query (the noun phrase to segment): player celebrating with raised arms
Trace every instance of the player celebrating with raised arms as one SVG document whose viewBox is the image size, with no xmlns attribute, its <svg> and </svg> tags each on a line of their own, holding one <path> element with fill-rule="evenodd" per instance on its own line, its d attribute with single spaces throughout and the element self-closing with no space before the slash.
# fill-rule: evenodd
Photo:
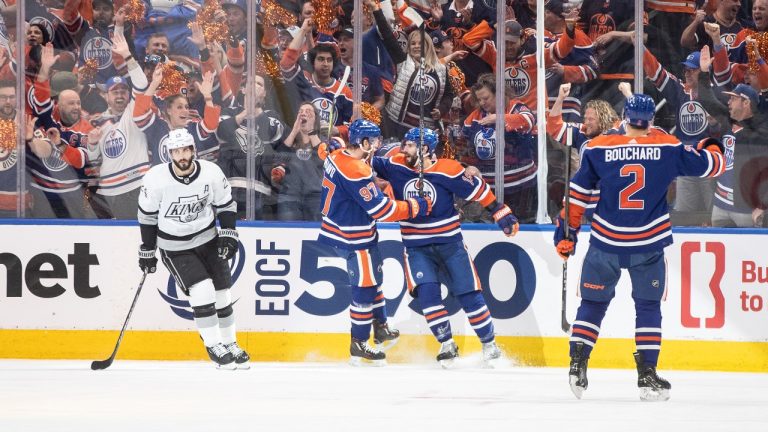
<svg viewBox="0 0 768 432">
<path fill-rule="evenodd" d="M 378 236 L 375 220 L 393 222 L 429 214 L 431 207 L 430 199 L 416 196 L 405 200 L 391 200 L 375 184 L 371 167 L 367 162 L 380 142 L 381 132 L 377 124 L 359 118 L 351 124 L 349 130 L 349 144 L 346 149 L 334 152 L 325 159 L 321 201 L 322 222 L 319 242 L 333 246 L 340 257 L 346 258 L 352 293 L 350 308 L 351 328 L 350 363 L 354 365 L 371 364 L 384 366 L 386 356 L 382 350 L 370 346 L 367 341 L 370 336 L 372 323 L 374 330 L 374 341 L 377 345 L 392 344 L 400 336 L 398 331 L 389 329 L 386 320 L 385 298 L 380 288 L 383 278 L 381 257 L 377 246 Z"/>
<path fill-rule="evenodd" d="M 648 95 L 634 94 L 625 102 L 624 113 L 627 124 L 626 133 L 619 135 L 601 135 L 586 143 L 580 168 L 570 182 L 569 191 L 568 226 L 564 220 L 565 210 L 557 217 L 554 241 L 558 254 L 566 260 L 574 252 L 581 219 L 588 202 L 587 198 L 600 186 L 600 196 L 591 226 L 590 245 L 583 264 L 579 284 L 581 302 L 571 331 L 569 380 L 573 392 L 579 399 L 587 386 L 587 363 L 598 337 L 602 320 L 613 297 L 622 269 L 628 269 L 632 284 L 632 296 L 636 309 L 635 338 L 637 350 L 634 354 L 638 373 L 638 384 L 641 400 L 668 400 L 671 384 L 658 376 L 656 370 L 661 344 L 661 301 L 666 295 L 667 272 L 663 248 L 673 243 L 666 196 L 668 186 L 678 176 L 716 177 L 725 171 L 722 143 L 709 137 L 698 143 L 697 148 L 685 146 L 674 136 L 660 133 L 651 134 L 650 130 L 655 111 L 655 102 Z"/>
<path fill-rule="evenodd" d="M 421 193 L 432 201 L 432 213 L 400 222 L 402 239 L 406 249 L 406 276 L 410 293 L 417 298 L 431 331 L 441 345 L 437 359 L 443 367 L 448 368 L 458 355 L 458 348 L 452 337 L 448 313 L 442 301 L 440 281 L 445 281 L 449 293 L 458 300 L 482 344 L 484 363 L 492 367 L 492 361 L 501 357 L 501 352 L 495 343 L 494 327 L 490 313 L 482 296 L 480 281 L 471 258 L 463 242 L 458 213 L 454 205 L 454 196 L 473 201 L 478 201 L 488 210 L 507 236 L 514 236 L 518 230 L 518 222 L 506 204 L 498 203 L 489 186 L 478 176 L 470 176 L 457 161 L 446 159 L 432 160 L 438 140 L 437 134 L 428 128 L 423 131 L 423 147 L 419 128 L 412 128 L 405 135 L 400 153 L 390 158 L 373 157 L 372 165 L 378 176 L 390 182 L 396 199 L 416 197 Z M 420 176 L 420 161 L 423 161 L 423 186 L 419 188 Z"/>
<path fill-rule="evenodd" d="M 230 271 L 227 261 L 235 255 L 238 247 L 238 237 L 236 229 L 236 204 L 232 198 L 230 185 L 218 165 L 204 160 L 195 160 L 195 139 L 186 129 L 170 130 L 166 143 L 171 163 L 156 165 L 147 172 L 139 196 L 138 220 L 140 225 L 142 241 L 139 252 L 139 265 L 142 271 L 153 273 L 157 265 L 155 250 L 159 247 L 162 261 L 184 293 L 189 296 L 189 302 L 193 310 L 194 321 L 210 358 L 222 369 L 248 368 L 249 355 L 238 346 L 230 290 L 232 284 Z M 216 231 L 216 218 L 221 228 Z"/>
</svg>

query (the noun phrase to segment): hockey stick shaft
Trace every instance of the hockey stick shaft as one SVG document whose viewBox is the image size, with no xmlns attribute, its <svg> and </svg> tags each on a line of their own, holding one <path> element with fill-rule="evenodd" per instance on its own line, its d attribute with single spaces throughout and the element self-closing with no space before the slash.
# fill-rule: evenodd
<svg viewBox="0 0 768 432">
<path fill-rule="evenodd" d="M 327 139 L 330 140 L 333 126 L 334 126 L 334 118 L 333 114 L 334 112 L 336 100 L 340 94 L 347 82 L 351 71 L 351 69 L 349 66 L 345 66 L 344 73 L 339 85 L 334 93 L 333 99 L 331 104 L 329 116 L 329 123 L 328 128 Z"/>
<path fill-rule="evenodd" d="M 424 161 L 423 156 L 424 138 L 425 118 L 424 107 L 426 92 L 425 83 L 426 85 L 425 72 L 426 65 L 425 60 L 425 23 L 422 23 L 419 30 L 420 32 L 420 58 L 419 81 L 419 127 L 420 131 L 419 136 L 420 140 L 418 154 L 419 168 L 419 175 L 418 190 L 419 196 L 423 196 Z"/>
<path fill-rule="evenodd" d="M 564 222 L 566 225 L 564 229 L 565 240 L 569 240 L 570 236 L 569 218 L 570 192 L 571 151 L 572 147 L 572 128 L 567 125 L 566 137 L 565 170 Z M 570 330 L 571 326 L 567 319 L 566 313 L 567 309 L 567 267 L 568 259 L 563 260 L 562 275 L 562 285 L 561 308 L 561 328 L 567 334 Z"/>
<path fill-rule="evenodd" d="M 133 311 L 138 299 L 147 275 L 147 271 L 145 270 L 137 288 L 136 293 L 130 307 L 124 323 L 120 332 L 114 349 L 110 357 L 104 360 L 96 360 L 91 363 L 91 370 L 100 370 L 108 368 L 113 362 L 116 356 L 124 334 Z"/>
</svg>

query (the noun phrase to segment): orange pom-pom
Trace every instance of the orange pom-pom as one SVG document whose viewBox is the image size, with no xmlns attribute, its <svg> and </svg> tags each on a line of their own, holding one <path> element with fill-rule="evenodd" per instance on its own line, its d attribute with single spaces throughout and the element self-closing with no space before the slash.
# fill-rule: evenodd
<svg viewBox="0 0 768 432">
<path fill-rule="evenodd" d="M 16 149 L 17 145 L 17 128 L 14 120 L 8 119 L 0 119 L 0 149 L 3 153 L 7 153 L 12 151 Z"/>
<path fill-rule="evenodd" d="M 382 118 L 380 111 L 375 107 L 371 104 L 367 102 L 361 102 L 361 113 L 363 118 L 372 122 L 380 126 Z"/>
<path fill-rule="evenodd" d="M 273 78 L 281 78 L 281 72 L 278 64 L 272 56 L 267 52 L 259 51 L 256 52 L 255 61 L 255 71 L 257 75 L 265 76 L 269 76 Z"/>
<path fill-rule="evenodd" d="M 209 42 L 226 43 L 228 39 L 230 30 L 226 22 L 217 20 L 216 15 L 218 11 L 224 11 L 217 0 L 206 0 L 202 9 L 198 12 L 196 22 L 201 28 L 206 41 Z"/>
<path fill-rule="evenodd" d="M 187 86 L 187 81 L 185 76 L 180 69 L 176 67 L 175 62 L 169 61 L 170 62 L 158 64 L 157 67 L 163 67 L 163 77 L 157 91 L 158 96 L 162 98 L 181 93 L 181 89 Z"/>
<path fill-rule="evenodd" d="M 333 7 L 331 2 L 327 0 L 310 0 L 315 10 L 314 19 L 316 29 L 322 33 L 329 34 L 333 34 L 338 26 L 337 12 Z"/>
<path fill-rule="evenodd" d="M 137 24 L 143 22 L 145 18 L 145 6 L 142 0 L 128 0 L 123 7 L 126 8 L 126 21 L 131 22 Z"/>
<path fill-rule="evenodd" d="M 262 21 L 265 25 L 273 26 L 274 27 L 278 25 L 285 27 L 296 25 L 296 16 L 278 4 L 273 0 L 264 0 L 261 5 Z"/>
<path fill-rule="evenodd" d="M 759 32 L 751 31 L 748 35 L 758 43 L 756 48 L 751 44 L 747 44 L 748 68 L 750 72 L 757 73 L 759 69 L 759 66 L 757 62 L 758 56 L 768 61 L 768 32 Z"/>
<path fill-rule="evenodd" d="M 87 60 L 86 60 L 84 65 L 78 70 L 78 74 L 80 77 L 81 82 L 86 83 L 92 82 L 97 72 L 98 68 L 98 61 L 92 58 Z"/>
</svg>

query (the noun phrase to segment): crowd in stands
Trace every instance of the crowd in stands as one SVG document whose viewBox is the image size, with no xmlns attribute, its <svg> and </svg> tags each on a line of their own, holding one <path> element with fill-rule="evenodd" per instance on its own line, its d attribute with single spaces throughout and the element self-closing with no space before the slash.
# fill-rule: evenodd
<svg viewBox="0 0 768 432">
<path fill-rule="evenodd" d="M 496 184 L 496 99 L 504 97 L 503 198 L 523 224 L 536 222 L 538 165 L 537 122 L 547 123 L 547 210 L 553 215 L 560 208 L 565 186 L 563 166 L 567 156 L 578 166 L 578 151 L 565 155 L 566 136 L 572 136 L 575 150 L 597 134 L 620 131 L 621 109 L 634 79 L 635 0 L 546 0 L 544 7 L 547 118 L 536 118 L 536 13 L 538 0 L 506 0 L 503 23 L 497 22 L 496 0 L 363 0 L 362 35 L 355 34 L 352 22 L 354 0 L 262 0 L 254 6 L 243 0 L 25 0 L 24 28 L 15 28 L 20 9 L 14 0 L 0 1 L 0 218 L 15 218 L 21 202 L 25 217 L 135 219 L 141 178 L 151 166 L 169 161 L 164 142 L 171 130 L 184 127 L 194 136 L 198 157 L 217 163 L 229 178 L 240 217 L 246 218 L 246 201 L 253 203 L 256 220 L 319 221 L 323 162 L 317 153 L 321 143 L 346 138 L 355 107 L 353 88 L 359 84 L 365 115 L 379 118 L 386 143 L 399 142 L 406 131 L 422 122 L 441 136 L 438 154 L 476 167 L 490 185 Z M 690 145 L 710 136 L 724 141 L 729 170 L 721 179 L 680 178 L 668 193 L 674 221 L 681 224 L 750 227 L 764 225 L 763 211 L 768 203 L 768 106 L 764 92 L 768 87 L 768 0 L 647 0 L 643 14 L 645 91 L 659 106 L 655 124 Z M 496 32 L 504 32 L 504 87 L 496 85 Z M 488 221 L 488 215 L 459 202 L 465 220 Z M 212 41 L 206 26 L 212 21 L 226 24 L 226 36 Z M 362 39 L 362 65 L 353 64 L 356 38 Z M 198 19 L 209 6 L 216 11 L 208 23 Z M 353 80 L 355 67 L 362 67 L 360 84 Z M 17 83 L 23 79 L 25 94 L 17 95 Z M 256 40 L 248 40 L 249 26 L 255 27 Z M 143 3 L 143 16 L 135 17 L 137 3 Z M 23 160 L 16 141 L 25 143 Z"/>
</svg>

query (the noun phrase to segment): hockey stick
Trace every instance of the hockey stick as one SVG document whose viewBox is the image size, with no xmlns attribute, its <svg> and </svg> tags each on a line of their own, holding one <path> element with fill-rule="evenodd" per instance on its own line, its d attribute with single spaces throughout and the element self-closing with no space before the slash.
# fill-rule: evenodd
<svg viewBox="0 0 768 432">
<path fill-rule="evenodd" d="M 337 88 L 334 94 L 330 111 L 327 138 L 330 141 L 332 129 L 334 124 L 333 114 L 335 107 L 335 103 L 337 98 L 346 84 L 350 74 L 351 70 L 350 66 L 346 66 L 340 84 Z"/>
<path fill-rule="evenodd" d="M 569 207 L 570 199 L 569 199 L 571 160 L 572 138 L 572 128 L 567 125 L 566 136 L 565 184 L 564 209 L 564 224 L 565 222 L 564 232 L 565 240 L 569 240 Z M 562 286 L 561 309 L 561 328 L 565 333 L 569 333 L 571 326 L 566 317 L 567 301 L 567 269 L 568 259 L 564 259 L 562 269 Z"/>
<path fill-rule="evenodd" d="M 147 275 L 147 271 L 145 270 L 140 281 L 133 300 L 120 333 L 113 351 L 109 358 L 102 360 L 96 360 L 91 363 L 91 370 L 102 370 L 108 368 L 113 363 L 130 318 L 138 299 Z"/>
<path fill-rule="evenodd" d="M 420 144 L 418 152 L 418 159 L 420 168 L 419 171 L 418 192 L 419 196 L 423 196 L 424 161 L 423 156 L 425 117 L 424 111 L 425 93 L 425 66 L 425 23 L 422 23 L 419 29 L 420 33 L 420 63 L 418 76 L 419 80 L 419 99 L 420 103 L 419 110 L 419 126 L 420 130 L 419 134 Z"/>
</svg>

